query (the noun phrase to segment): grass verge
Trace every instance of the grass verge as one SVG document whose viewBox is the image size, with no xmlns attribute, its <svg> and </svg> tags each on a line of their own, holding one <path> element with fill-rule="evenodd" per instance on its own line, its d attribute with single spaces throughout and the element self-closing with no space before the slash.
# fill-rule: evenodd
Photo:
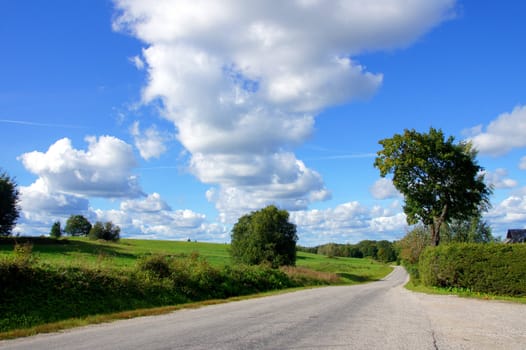
<svg viewBox="0 0 526 350">
<path fill-rule="evenodd" d="M 526 304 L 526 297 L 520 297 L 502 296 L 470 291 L 469 289 L 450 288 L 430 287 L 419 284 L 415 284 L 411 279 L 405 286 L 405 288 L 411 291 L 420 293 L 442 295 L 455 295 L 459 297 L 486 300 L 503 301 L 524 304 Z"/>
</svg>

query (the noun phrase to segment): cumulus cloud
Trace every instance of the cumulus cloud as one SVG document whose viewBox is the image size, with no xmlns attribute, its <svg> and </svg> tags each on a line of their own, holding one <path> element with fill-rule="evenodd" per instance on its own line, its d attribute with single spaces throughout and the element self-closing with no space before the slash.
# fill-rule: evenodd
<svg viewBox="0 0 526 350">
<path fill-rule="evenodd" d="M 391 199 L 396 198 L 402 196 L 396 189 L 393 184 L 391 179 L 383 178 L 379 178 L 373 185 L 370 189 L 370 192 L 375 199 Z"/>
<path fill-rule="evenodd" d="M 146 160 L 153 158 L 159 158 L 167 149 L 165 142 L 167 141 L 168 137 L 164 134 L 158 131 L 156 127 L 153 126 L 147 129 L 143 133 L 140 129 L 139 121 L 135 121 L 130 129 L 130 131 L 134 139 L 134 143 L 139 151 L 142 158 Z"/>
<path fill-rule="evenodd" d="M 493 230 L 493 234 L 497 236 L 505 236 L 507 229 L 514 228 L 526 228 L 526 195 L 517 194 L 506 198 L 489 210 L 489 212 L 485 214 L 485 218 L 491 223 Z"/>
<path fill-rule="evenodd" d="M 42 225 L 46 225 L 47 232 L 49 232 L 49 228 L 52 222 L 68 216 L 72 213 L 86 213 L 89 207 L 89 203 L 87 199 L 78 196 L 62 193 L 56 193 L 50 192 L 48 187 L 43 179 L 37 179 L 34 183 L 29 186 L 20 186 L 20 204 L 22 217 L 24 222 L 40 222 Z"/>
<path fill-rule="evenodd" d="M 364 239 L 385 239 L 392 240 L 401 237 L 404 231 L 407 226 L 405 214 L 401 213 L 399 205 L 393 206 L 393 208 L 384 208 L 377 206 L 372 208 L 368 208 L 355 201 L 342 204 L 336 207 L 322 210 L 317 209 L 292 212 L 290 217 L 292 222 L 297 225 L 301 243 L 309 245 L 315 245 L 321 242 L 357 242 Z"/>
<path fill-rule="evenodd" d="M 516 187 L 519 183 L 515 180 L 507 177 L 508 175 L 508 170 L 501 168 L 499 168 L 492 172 L 484 171 L 484 178 L 486 183 L 493 186 L 496 189 L 508 189 Z"/>
<path fill-rule="evenodd" d="M 131 173 L 136 164 L 131 146 L 121 140 L 111 136 L 102 136 L 98 137 L 87 137 L 88 148 L 84 151 L 73 148 L 70 138 L 64 138 L 54 143 L 45 153 L 37 151 L 26 153 L 19 157 L 26 169 L 37 175 L 43 185 L 38 188 L 45 186 L 49 193 L 64 193 L 79 196 L 92 196 L 109 198 L 122 197 L 136 197 L 142 194 L 136 177 Z"/>
<path fill-rule="evenodd" d="M 290 208 L 301 208 L 313 201 L 325 199 L 328 193 L 320 176 L 297 159 L 290 149 L 304 142 L 312 133 L 316 114 L 326 107 L 372 96 L 382 83 L 383 74 L 370 72 L 354 58 L 361 53 L 407 46 L 434 26 L 451 16 L 454 0 L 421 1 L 417 0 L 333 1 L 329 3 L 316 1 L 181 1 L 115 0 L 118 13 L 113 25 L 115 30 L 129 33 L 147 44 L 141 54 L 141 61 L 148 73 L 148 82 L 143 91 L 144 104 L 160 98 L 164 107 L 163 115 L 175 124 L 180 142 L 191 154 L 190 169 L 201 181 L 217 185 L 208 195 L 224 215 L 251 207 L 253 203 L 267 204 L 282 200 Z M 277 164 L 283 165 L 286 158 L 289 163 L 284 171 Z"/>
<path fill-rule="evenodd" d="M 225 226 L 208 222 L 205 215 L 187 209 L 181 210 L 172 210 L 158 193 L 154 193 L 142 199 L 132 199 L 121 202 L 119 209 L 107 210 L 93 210 L 97 220 L 106 221 L 111 221 L 121 227 L 125 237 L 185 240 L 188 239 L 204 241 L 228 241 L 227 229 Z"/>
<path fill-rule="evenodd" d="M 505 154 L 514 148 L 519 148 L 526 147 L 526 122 L 526 106 L 518 106 L 510 113 L 504 113 L 500 115 L 485 128 L 485 132 L 480 126 L 471 130 L 476 132 L 470 139 L 473 143 L 480 153 L 497 156 Z"/>
</svg>

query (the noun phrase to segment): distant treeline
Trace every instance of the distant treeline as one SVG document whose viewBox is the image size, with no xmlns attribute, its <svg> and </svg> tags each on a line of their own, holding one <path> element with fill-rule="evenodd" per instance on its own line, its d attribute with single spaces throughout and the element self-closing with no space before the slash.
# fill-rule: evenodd
<svg viewBox="0 0 526 350">
<path fill-rule="evenodd" d="M 297 250 L 299 251 L 324 255 L 331 257 L 342 257 L 365 258 L 371 258 L 383 262 L 393 262 L 398 260 L 398 253 L 393 242 L 385 240 L 378 241 L 372 240 L 364 240 L 356 244 L 344 244 L 330 243 L 313 247 L 307 247 L 297 246 Z"/>
</svg>

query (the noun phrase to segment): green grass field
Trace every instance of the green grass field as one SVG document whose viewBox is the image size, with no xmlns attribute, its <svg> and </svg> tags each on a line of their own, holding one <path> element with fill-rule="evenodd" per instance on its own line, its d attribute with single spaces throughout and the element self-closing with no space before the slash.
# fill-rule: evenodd
<svg viewBox="0 0 526 350">
<path fill-rule="evenodd" d="M 220 267 L 232 264 L 229 252 L 230 245 L 226 244 L 152 240 L 122 239 L 117 243 L 98 241 L 92 241 L 85 238 L 73 237 L 59 240 L 56 244 L 33 244 L 32 251 L 33 256 L 40 262 L 56 266 L 70 266 L 99 267 L 131 270 L 135 268 L 137 260 L 141 257 L 148 255 L 165 254 L 170 255 L 185 254 L 189 255 L 196 252 L 213 266 Z M 367 259 L 343 258 L 331 258 L 321 255 L 298 252 L 297 261 L 297 266 L 323 272 L 329 272 L 338 274 L 344 283 L 356 283 L 372 281 L 380 279 L 386 275 L 392 270 L 389 266 Z M 14 255 L 14 244 L 0 244 L 0 257 Z"/>
</svg>

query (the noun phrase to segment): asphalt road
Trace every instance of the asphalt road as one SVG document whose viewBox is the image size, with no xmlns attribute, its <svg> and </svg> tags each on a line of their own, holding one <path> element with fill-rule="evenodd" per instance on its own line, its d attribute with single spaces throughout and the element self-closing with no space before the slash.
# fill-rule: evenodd
<svg viewBox="0 0 526 350">
<path fill-rule="evenodd" d="M 92 350 L 119 349 L 420 349 L 526 349 L 526 305 L 465 299 L 448 296 L 433 296 L 409 292 L 402 287 L 407 278 L 406 272 L 398 266 L 392 274 L 381 281 L 363 285 L 320 288 L 267 297 L 179 311 L 161 316 L 145 317 L 74 329 L 63 332 L 0 342 L 0 349 L 88 349 Z"/>
</svg>

